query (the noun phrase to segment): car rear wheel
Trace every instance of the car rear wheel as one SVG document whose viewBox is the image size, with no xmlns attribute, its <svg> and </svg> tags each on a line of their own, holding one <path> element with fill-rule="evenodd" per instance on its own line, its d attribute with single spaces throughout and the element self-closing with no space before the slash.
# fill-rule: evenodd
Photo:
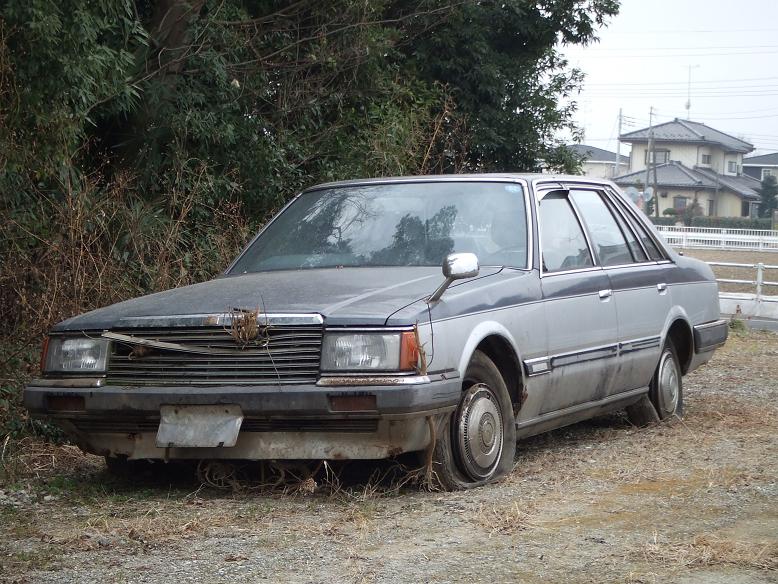
<svg viewBox="0 0 778 584">
<path fill-rule="evenodd" d="M 643 426 L 658 420 L 665 420 L 671 418 L 681 418 L 683 414 L 683 399 L 682 372 L 676 350 L 672 342 L 668 342 L 663 349 L 653 377 L 650 383 L 648 395 L 640 402 L 627 408 L 628 417 L 633 424 Z"/>
<path fill-rule="evenodd" d="M 476 351 L 467 369 L 464 380 L 462 397 L 456 410 L 445 418 L 438 428 L 438 434 L 431 461 L 431 478 L 433 485 L 444 490 L 466 489 L 482 485 L 503 477 L 512 470 L 516 446 L 515 422 L 510 397 L 504 381 L 496 365 L 482 352 Z"/>
</svg>

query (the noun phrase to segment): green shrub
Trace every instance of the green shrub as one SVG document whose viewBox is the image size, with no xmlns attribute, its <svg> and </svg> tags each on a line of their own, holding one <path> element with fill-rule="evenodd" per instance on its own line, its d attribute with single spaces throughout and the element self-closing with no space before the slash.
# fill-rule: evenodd
<svg viewBox="0 0 778 584">
<path fill-rule="evenodd" d="M 698 227 L 726 228 L 737 229 L 760 229 L 767 230 L 771 229 L 771 220 L 767 218 L 728 217 L 716 217 L 698 216 L 691 219 L 691 226 Z"/>
<path fill-rule="evenodd" d="M 656 225 L 663 225 L 672 226 L 677 223 L 677 218 L 673 216 L 657 217 L 650 216 L 650 220 Z"/>
</svg>

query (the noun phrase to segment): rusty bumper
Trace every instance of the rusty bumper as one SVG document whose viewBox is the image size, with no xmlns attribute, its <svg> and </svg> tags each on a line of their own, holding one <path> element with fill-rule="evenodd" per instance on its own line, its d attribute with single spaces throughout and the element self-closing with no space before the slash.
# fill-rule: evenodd
<svg viewBox="0 0 778 584">
<path fill-rule="evenodd" d="M 461 380 L 455 374 L 426 377 L 423 382 L 385 385 L 373 385 L 374 380 L 359 385 L 353 379 L 346 385 L 222 386 L 205 386 L 128 387 L 122 386 L 85 387 L 57 387 L 49 380 L 36 380 L 24 390 L 24 403 L 33 416 L 49 418 L 62 427 L 83 450 L 101 455 L 125 455 L 130 458 L 171 459 L 219 458 L 248 459 L 377 459 L 426 448 L 431 439 L 429 420 L 455 409 L 461 393 Z M 158 448 L 156 440 L 162 406 L 214 405 L 218 404 L 238 405 L 244 417 L 236 445 L 229 447 L 199 448 Z"/>
</svg>

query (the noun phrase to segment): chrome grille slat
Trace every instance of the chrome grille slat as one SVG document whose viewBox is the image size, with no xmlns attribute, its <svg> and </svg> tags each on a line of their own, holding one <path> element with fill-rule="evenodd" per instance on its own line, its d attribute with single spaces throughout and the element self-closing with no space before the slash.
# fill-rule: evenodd
<svg viewBox="0 0 778 584">
<path fill-rule="evenodd" d="M 212 355 L 200 355 L 204 360 L 213 361 L 251 361 L 263 358 L 269 361 L 271 357 L 275 360 L 282 360 L 286 359 L 299 360 L 298 355 L 305 356 L 302 358 L 308 358 L 318 360 L 320 350 L 319 346 L 312 348 L 289 349 L 281 352 L 275 350 L 269 351 L 239 353 L 227 355 L 222 354 Z M 147 358 L 148 361 L 154 360 L 162 362 L 167 361 L 175 362 L 179 360 L 178 356 L 166 355 L 154 355 L 153 358 Z M 136 360 L 132 359 L 125 355 L 116 355 L 115 359 L 133 362 Z"/>
<path fill-rule="evenodd" d="M 229 330 L 219 326 L 165 329 L 155 328 L 139 328 L 112 330 L 114 332 L 143 339 L 183 345 L 220 349 L 220 354 L 212 355 L 162 348 L 146 348 L 141 356 L 130 356 L 134 346 L 120 341 L 113 342 L 106 380 L 108 384 L 145 385 L 160 384 L 164 385 L 277 384 L 315 382 L 318 377 L 323 331 L 321 327 L 303 326 L 277 326 L 261 332 L 259 346 L 253 344 L 243 347 L 232 338 Z M 224 354 L 224 349 L 232 349 L 234 353 Z"/>
</svg>

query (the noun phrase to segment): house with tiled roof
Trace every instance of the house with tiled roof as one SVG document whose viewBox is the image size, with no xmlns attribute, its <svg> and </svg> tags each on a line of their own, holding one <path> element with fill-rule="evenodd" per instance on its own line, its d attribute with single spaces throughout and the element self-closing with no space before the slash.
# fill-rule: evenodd
<svg viewBox="0 0 778 584">
<path fill-rule="evenodd" d="M 701 123 L 688 120 L 675 119 L 669 122 L 620 135 L 620 140 L 632 144 L 629 172 L 613 179 L 619 185 L 625 188 L 631 186 L 641 189 L 646 186 L 646 169 L 649 168 L 648 186 L 657 185 L 658 202 L 660 215 L 665 209 L 671 208 L 680 213 L 696 202 L 702 215 L 726 217 L 754 216 L 761 198 L 757 191 L 760 181 L 743 173 L 743 155 L 751 152 L 755 148 L 749 143 Z M 650 134 L 653 134 L 653 150 L 649 150 Z"/>
<path fill-rule="evenodd" d="M 773 176 L 778 177 L 778 152 L 763 155 L 747 157 L 743 158 L 743 172 L 748 175 L 761 181 L 767 176 Z"/>
<path fill-rule="evenodd" d="M 581 159 L 581 169 L 584 176 L 610 179 L 621 174 L 629 169 L 629 156 L 619 155 L 617 165 L 617 154 L 613 152 L 593 146 L 582 144 L 573 144 L 565 147 Z"/>
</svg>

